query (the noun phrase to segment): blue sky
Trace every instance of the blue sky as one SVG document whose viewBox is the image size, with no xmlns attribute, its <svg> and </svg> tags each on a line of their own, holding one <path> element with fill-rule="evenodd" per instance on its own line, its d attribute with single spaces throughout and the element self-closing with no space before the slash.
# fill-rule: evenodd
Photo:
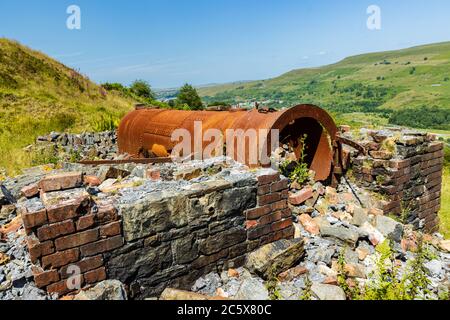
<svg viewBox="0 0 450 320">
<path fill-rule="evenodd" d="M 146 80 L 153 86 L 158 88 L 178 86 L 186 82 L 198 85 L 203 84 L 269 78 L 297 68 L 318 66 L 335 62 L 347 56 L 362 53 L 403 48 L 416 45 L 450 40 L 450 1 L 446 0 L 284 0 L 108 0 L 7 0 L 0 0 L 0 36 L 15 39 L 33 48 L 44 52 L 70 66 L 76 68 L 97 82 L 120 82 L 127 84 L 138 78 Z M 73 4 L 81 7 L 81 30 L 70 30 L 66 27 L 67 7 Z M 373 4 L 381 8 L 381 30 L 369 30 L 366 25 L 367 17 L 367 7 Z"/>
</svg>

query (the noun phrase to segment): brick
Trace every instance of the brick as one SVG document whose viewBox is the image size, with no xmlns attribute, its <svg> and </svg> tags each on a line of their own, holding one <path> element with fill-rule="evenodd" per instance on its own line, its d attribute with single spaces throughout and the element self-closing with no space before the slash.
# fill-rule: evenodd
<svg viewBox="0 0 450 320">
<path fill-rule="evenodd" d="M 387 201 L 384 203 L 383 204 L 383 209 L 381 209 L 385 212 L 389 211 L 394 208 L 401 206 L 401 201 L 399 200 L 395 200 L 397 201 Z"/>
<path fill-rule="evenodd" d="M 269 193 L 270 193 L 271 188 L 269 184 L 267 185 L 259 186 L 258 189 L 258 195 L 265 195 Z"/>
<path fill-rule="evenodd" d="M 27 237 L 27 244 L 30 256 L 30 259 L 32 263 L 36 263 L 39 258 L 43 256 L 49 255 L 55 252 L 53 241 L 39 242 L 39 240 L 33 235 Z"/>
<path fill-rule="evenodd" d="M 47 223 L 47 211 L 44 209 L 33 212 L 30 212 L 25 208 L 21 210 L 21 217 L 25 228 L 29 229 L 41 226 Z"/>
<path fill-rule="evenodd" d="M 426 150 L 429 153 L 433 153 L 443 149 L 444 145 L 444 143 L 442 142 L 433 142 L 429 144 Z"/>
<path fill-rule="evenodd" d="M 369 154 L 375 159 L 388 160 L 392 158 L 393 156 L 394 155 L 390 152 L 384 151 L 369 151 Z"/>
<path fill-rule="evenodd" d="M 38 195 L 39 193 L 39 188 L 38 184 L 35 183 L 24 187 L 21 189 L 21 193 L 24 197 L 28 198 L 32 198 Z"/>
<path fill-rule="evenodd" d="M 78 289 L 76 288 L 69 288 L 68 285 L 68 280 L 62 280 L 60 281 L 52 284 L 48 286 L 47 285 L 46 291 L 51 294 L 56 293 L 60 296 L 76 290 Z M 80 277 L 80 281 L 81 288 L 84 284 L 84 277 Z"/>
<path fill-rule="evenodd" d="M 435 159 L 429 161 L 428 166 L 429 167 L 437 166 L 442 165 L 443 165 L 444 161 L 444 158 L 442 157 Z"/>
<path fill-rule="evenodd" d="M 286 200 L 282 200 L 271 204 L 271 210 L 274 211 L 286 209 L 288 206 L 288 205 Z"/>
<path fill-rule="evenodd" d="M 79 268 L 81 273 L 85 273 L 85 272 L 99 268 L 103 265 L 104 261 L 102 255 L 96 255 L 98 256 L 89 257 L 82 260 L 76 263 L 70 264 L 70 266 L 76 266 Z M 64 279 L 69 277 L 73 274 L 68 273 L 68 268 L 69 266 L 64 266 L 59 270 L 62 279 Z"/>
<path fill-rule="evenodd" d="M 85 197 L 80 197 L 76 199 L 69 200 L 53 205 L 47 207 L 47 214 L 49 222 L 52 223 L 63 221 L 68 219 L 72 219 L 76 217 L 80 214 L 82 210 L 87 208 L 89 205 L 89 201 L 90 201 L 88 196 L 83 196 Z"/>
<path fill-rule="evenodd" d="M 86 185 L 92 187 L 96 187 L 100 185 L 101 183 L 100 179 L 96 176 L 90 175 L 86 175 L 88 176 L 84 176 L 83 181 L 84 185 Z"/>
<path fill-rule="evenodd" d="M 428 192 L 428 193 L 419 198 L 419 203 L 422 204 L 426 203 L 432 200 L 439 198 L 441 194 L 439 193 L 441 192 Z"/>
<path fill-rule="evenodd" d="M 271 207 L 270 205 L 266 205 L 266 206 L 259 207 L 247 210 L 245 213 L 246 215 L 246 219 L 250 220 L 257 219 L 262 216 L 270 213 L 271 211 Z"/>
<path fill-rule="evenodd" d="M 91 284 L 102 281 L 106 279 L 106 271 L 104 267 L 103 267 L 90 271 L 86 272 L 83 276 L 86 283 L 87 284 Z"/>
<path fill-rule="evenodd" d="M 400 169 L 405 168 L 410 166 L 410 160 L 406 159 L 402 160 L 390 160 L 389 162 L 389 166 L 394 169 Z"/>
<path fill-rule="evenodd" d="M 275 232 L 276 231 L 284 229 L 289 227 L 293 225 L 293 223 L 292 218 L 287 218 L 287 219 L 276 222 L 275 223 L 271 225 L 271 230 Z"/>
<path fill-rule="evenodd" d="M 55 191 L 69 189 L 82 186 L 83 183 L 82 174 L 81 172 L 74 172 L 72 173 L 65 173 L 47 176 L 40 181 L 39 185 L 42 191 L 45 192 Z"/>
<path fill-rule="evenodd" d="M 289 203 L 291 203 L 293 205 L 299 205 L 303 203 L 307 200 L 313 197 L 313 192 L 312 188 L 308 186 L 308 187 L 305 188 L 295 193 L 291 193 L 289 196 Z"/>
<path fill-rule="evenodd" d="M 117 221 L 100 227 L 100 236 L 103 237 L 109 237 L 121 234 L 121 221 Z"/>
<path fill-rule="evenodd" d="M 248 229 L 257 228 L 255 227 L 259 226 L 259 222 L 256 220 L 248 220 L 245 222 L 245 226 L 248 231 Z"/>
<path fill-rule="evenodd" d="M 371 215 L 378 216 L 382 216 L 384 215 L 384 211 L 381 209 L 375 208 L 373 207 L 369 209 L 368 214 Z"/>
<path fill-rule="evenodd" d="M 410 181 L 411 180 L 411 176 L 408 174 L 406 174 L 394 180 L 394 183 L 397 185 L 402 185 Z"/>
<path fill-rule="evenodd" d="M 37 230 L 37 236 L 40 241 L 44 241 L 56 238 L 60 236 L 62 236 L 75 232 L 75 228 L 73 223 L 70 219 L 65 221 L 56 223 L 48 225 L 43 226 L 38 229 Z"/>
<path fill-rule="evenodd" d="M 234 246 L 229 248 L 229 251 L 228 260 L 242 255 L 246 253 L 247 251 L 247 244 L 245 241 Z"/>
<path fill-rule="evenodd" d="M 423 156 L 421 155 L 416 155 L 410 158 L 410 166 L 419 165 L 421 164 L 419 163 L 423 160 Z"/>
<path fill-rule="evenodd" d="M 261 217 L 258 221 L 259 225 L 265 225 L 270 224 L 277 221 L 281 220 L 282 217 L 281 212 L 277 212 Z"/>
<path fill-rule="evenodd" d="M 443 149 L 438 151 L 437 151 L 431 154 L 433 159 L 437 158 L 441 158 L 445 157 L 445 153 Z"/>
<path fill-rule="evenodd" d="M 287 189 L 289 184 L 289 180 L 288 179 L 285 179 L 281 180 L 272 184 L 270 188 L 271 190 L 271 192 L 276 192 L 281 191 Z"/>
<path fill-rule="evenodd" d="M 265 175 L 261 175 L 257 177 L 258 181 L 258 184 L 261 185 L 269 184 L 277 181 L 280 180 L 280 174 L 278 173 L 273 173 L 275 174 Z"/>
<path fill-rule="evenodd" d="M 289 208 L 285 208 L 287 209 L 281 210 L 282 218 L 287 218 L 292 216 L 292 213 L 290 209 Z"/>
<path fill-rule="evenodd" d="M 264 225 L 266 226 L 257 227 L 259 228 L 250 229 L 247 234 L 249 240 L 253 240 L 270 233 L 271 231 L 271 225 Z"/>
<path fill-rule="evenodd" d="M 421 173 L 422 175 L 426 176 L 436 172 L 441 172 L 443 168 L 443 164 L 440 164 L 433 166 L 423 170 Z"/>
<path fill-rule="evenodd" d="M 67 265 L 67 264 L 75 262 L 79 260 L 79 252 L 78 248 L 73 248 L 75 249 L 70 249 L 65 251 L 59 252 L 46 256 L 45 255 L 42 259 L 42 267 L 45 269 L 52 268 L 56 268 Z"/>
<path fill-rule="evenodd" d="M 229 250 L 228 248 L 209 256 L 201 256 L 197 258 L 197 259 L 193 261 L 192 266 L 195 269 L 199 269 L 216 262 L 220 260 L 220 259 L 224 259 L 228 256 Z"/>
<path fill-rule="evenodd" d="M 146 177 L 154 181 L 162 180 L 161 179 L 161 173 L 159 169 L 148 169 L 146 173 Z"/>
<path fill-rule="evenodd" d="M 426 184 L 426 188 L 429 190 L 430 190 L 436 187 L 441 187 L 442 183 L 442 177 L 438 177 L 440 178 L 436 178 L 430 181 Z M 438 188 L 439 190 L 440 192 L 440 188 Z"/>
<path fill-rule="evenodd" d="M 279 193 L 273 193 L 265 195 L 259 196 L 258 197 L 258 205 L 262 206 L 276 202 L 280 200 L 281 198 Z"/>
<path fill-rule="evenodd" d="M 299 216 L 299 220 L 305 230 L 311 234 L 316 235 L 320 234 L 320 230 L 319 226 L 316 221 L 311 218 L 312 217 L 307 214 L 303 214 Z"/>
<path fill-rule="evenodd" d="M 96 221 L 101 224 L 103 224 L 118 220 L 118 216 L 117 209 L 111 204 L 103 204 L 105 205 L 100 205 L 98 206 L 98 210 L 96 214 Z"/>
<path fill-rule="evenodd" d="M 82 256 L 84 257 L 96 255 L 105 252 L 110 251 L 122 246 L 123 244 L 123 240 L 122 236 L 116 236 L 114 237 L 105 239 L 85 245 L 80 248 Z"/>
<path fill-rule="evenodd" d="M 290 190 L 286 189 L 280 192 L 280 198 L 284 200 L 287 200 L 289 197 L 289 191 Z"/>
<path fill-rule="evenodd" d="M 35 283 L 38 288 L 42 288 L 52 283 L 56 282 L 60 280 L 59 273 L 55 270 L 44 271 L 41 267 L 32 266 L 32 271 L 34 278 Z"/>
<path fill-rule="evenodd" d="M 293 238 L 295 233 L 295 229 L 293 225 L 290 226 L 282 230 L 283 234 L 283 238 L 286 239 L 291 239 Z"/>
<path fill-rule="evenodd" d="M 81 216 L 76 223 L 76 229 L 79 231 L 85 230 L 94 226 L 95 224 L 95 220 L 96 216 L 93 214 L 89 214 L 87 215 Z"/>
<path fill-rule="evenodd" d="M 96 241 L 99 237 L 99 233 L 98 229 L 93 229 L 81 232 L 80 232 L 63 237 L 59 238 L 55 240 L 55 246 L 58 251 L 62 251 L 63 250 L 81 246 L 85 244 L 90 243 Z"/>
</svg>

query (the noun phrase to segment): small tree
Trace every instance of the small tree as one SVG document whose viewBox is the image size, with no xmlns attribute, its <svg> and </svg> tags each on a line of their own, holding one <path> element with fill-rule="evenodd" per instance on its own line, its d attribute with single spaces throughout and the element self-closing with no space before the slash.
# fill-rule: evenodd
<svg viewBox="0 0 450 320">
<path fill-rule="evenodd" d="M 155 95 L 150 86 L 146 81 L 142 80 L 137 80 L 132 83 L 130 89 L 135 95 L 151 100 L 155 100 Z"/>
<path fill-rule="evenodd" d="M 203 109 L 203 104 L 200 97 L 197 92 L 197 91 L 192 85 L 186 84 L 180 89 L 180 91 L 177 97 L 177 104 L 180 105 L 186 104 L 193 110 L 199 110 Z"/>
</svg>

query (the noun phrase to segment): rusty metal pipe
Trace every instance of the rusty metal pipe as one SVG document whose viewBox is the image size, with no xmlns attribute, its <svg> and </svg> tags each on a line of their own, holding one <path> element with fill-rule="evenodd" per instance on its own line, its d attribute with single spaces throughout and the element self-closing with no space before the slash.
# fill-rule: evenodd
<svg viewBox="0 0 450 320">
<path fill-rule="evenodd" d="M 280 135 L 280 143 L 287 144 L 294 148 L 297 157 L 300 157 L 298 139 L 306 134 L 306 158 L 311 170 L 316 171 L 316 180 L 321 181 L 327 179 L 332 173 L 334 149 L 336 145 L 338 129 L 330 115 L 322 109 L 313 105 L 299 105 L 283 111 L 263 113 L 255 109 L 251 110 L 238 109 L 226 111 L 190 111 L 144 108 L 140 108 L 129 113 L 122 119 L 118 131 L 118 144 L 120 153 L 127 153 L 136 159 L 151 155 L 165 158 L 175 146 L 175 142 L 170 141 L 173 131 L 179 128 L 187 129 L 194 138 L 194 121 L 202 121 L 203 133 L 208 129 L 219 129 L 224 135 L 227 129 L 240 129 L 244 130 L 253 129 L 257 131 L 261 129 L 279 129 Z M 246 148 L 248 153 L 248 144 Z"/>
</svg>

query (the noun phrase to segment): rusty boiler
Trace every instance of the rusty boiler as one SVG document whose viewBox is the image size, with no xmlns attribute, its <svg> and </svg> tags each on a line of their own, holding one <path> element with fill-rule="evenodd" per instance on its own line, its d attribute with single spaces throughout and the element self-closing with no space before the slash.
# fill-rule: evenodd
<svg viewBox="0 0 450 320">
<path fill-rule="evenodd" d="M 218 129 L 225 135 L 226 129 L 243 130 L 253 129 L 258 130 L 263 129 L 268 130 L 279 129 L 279 144 L 289 145 L 299 158 L 302 147 L 299 143 L 302 137 L 306 135 L 305 145 L 304 149 L 306 154 L 305 158 L 311 170 L 316 171 L 315 179 L 320 182 L 331 177 L 333 172 L 339 171 L 339 160 L 338 153 L 339 145 L 338 130 L 331 116 L 324 110 L 316 106 L 303 104 L 283 111 L 232 109 L 224 111 L 188 111 L 138 107 L 123 118 L 118 129 L 118 144 L 120 153 L 128 153 L 132 158 L 161 157 L 169 156 L 176 143 L 171 139 L 173 131 L 180 128 L 188 130 L 194 138 L 194 123 L 201 120 L 203 131 L 210 129 Z M 249 149 L 248 142 L 244 148 Z M 246 157 L 242 162 L 248 162 Z M 234 160 L 240 160 L 236 156 Z"/>
</svg>

